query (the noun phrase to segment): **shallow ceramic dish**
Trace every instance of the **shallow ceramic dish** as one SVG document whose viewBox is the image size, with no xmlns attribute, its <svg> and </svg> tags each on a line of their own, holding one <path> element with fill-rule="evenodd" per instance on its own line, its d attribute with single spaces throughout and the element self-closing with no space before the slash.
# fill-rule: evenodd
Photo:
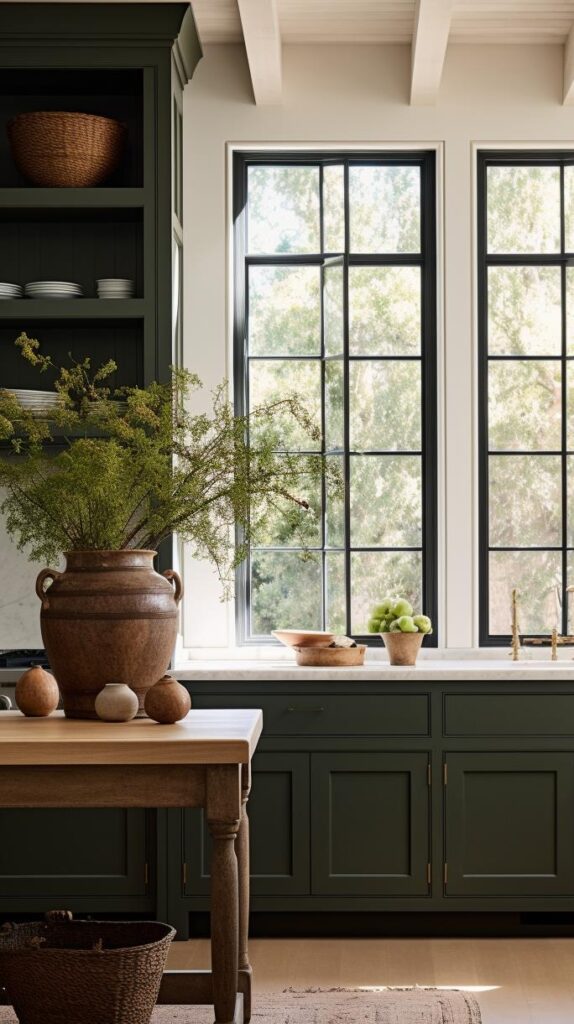
<svg viewBox="0 0 574 1024">
<path fill-rule="evenodd" d="M 283 630 L 273 630 L 272 635 L 277 638 L 280 642 L 289 647 L 296 647 L 294 646 L 321 648 L 328 647 L 333 641 L 335 634 L 323 631 L 307 631 L 292 629 L 285 629 Z"/>
<path fill-rule="evenodd" d="M 365 653 L 367 649 L 366 645 L 358 645 L 354 647 L 321 647 L 323 648 L 295 646 L 297 665 L 309 667 L 339 667 L 360 666 L 364 664 Z"/>
</svg>

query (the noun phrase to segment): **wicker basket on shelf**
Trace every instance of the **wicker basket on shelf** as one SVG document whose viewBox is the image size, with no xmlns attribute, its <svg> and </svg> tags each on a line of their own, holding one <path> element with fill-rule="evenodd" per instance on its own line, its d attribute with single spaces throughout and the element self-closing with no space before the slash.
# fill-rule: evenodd
<svg viewBox="0 0 574 1024">
<path fill-rule="evenodd" d="M 4 988 L 19 1019 L 27 1024 L 149 1024 L 157 998 L 170 944 L 176 932 L 168 925 L 150 921 L 129 922 L 73 921 L 72 914 L 50 913 L 44 923 L 5 925 L 0 931 L 0 988 Z"/>
<path fill-rule="evenodd" d="M 93 187 L 105 181 L 117 167 L 121 158 L 125 140 L 126 126 L 114 119 L 85 113 L 46 111 L 19 114 L 8 123 L 7 131 L 14 160 L 21 173 L 33 184 L 45 187 Z"/>
</svg>

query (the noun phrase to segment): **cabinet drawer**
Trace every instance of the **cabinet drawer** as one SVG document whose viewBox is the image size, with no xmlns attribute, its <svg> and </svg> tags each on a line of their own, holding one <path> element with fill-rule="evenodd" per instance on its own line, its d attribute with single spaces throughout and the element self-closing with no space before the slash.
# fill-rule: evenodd
<svg viewBox="0 0 574 1024">
<path fill-rule="evenodd" d="M 264 735 L 332 735 L 429 736 L 429 696 L 425 694 L 406 694 L 339 696 L 316 694 L 263 696 L 259 694 L 235 696 L 231 694 L 223 696 L 194 698 L 192 688 L 193 707 L 218 708 L 250 707 L 263 709 Z"/>
<path fill-rule="evenodd" d="M 444 700 L 444 736 L 574 736 L 574 694 L 562 693 L 546 693 L 542 694 L 448 694 Z"/>
</svg>

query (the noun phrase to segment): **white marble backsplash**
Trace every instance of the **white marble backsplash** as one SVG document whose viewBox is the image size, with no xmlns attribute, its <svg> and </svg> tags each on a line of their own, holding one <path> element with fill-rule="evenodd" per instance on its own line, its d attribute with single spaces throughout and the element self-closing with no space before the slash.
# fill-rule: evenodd
<svg viewBox="0 0 574 1024">
<path fill-rule="evenodd" d="M 25 553 L 18 551 L 16 546 L 7 534 L 4 521 L 0 519 L 0 648 L 37 648 L 43 646 L 40 631 L 39 618 L 40 604 L 35 591 L 35 581 L 39 571 L 43 566 L 29 561 Z"/>
</svg>

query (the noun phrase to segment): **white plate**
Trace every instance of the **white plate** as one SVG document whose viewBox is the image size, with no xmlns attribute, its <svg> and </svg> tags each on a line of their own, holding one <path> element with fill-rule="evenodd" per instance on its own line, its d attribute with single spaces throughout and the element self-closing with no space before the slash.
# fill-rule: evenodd
<svg viewBox="0 0 574 1024">
<path fill-rule="evenodd" d="M 37 281 L 27 282 L 26 287 L 47 286 L 53 287 L 80 288 L 82 287 L 76 282 L 49 280 Z"/>
<path fill-rule="evenodd" d="M 133 286 L 134 282 L 130 279 L 113 278 L 109 279 L 97 279 L 96 283 L 99 285 L 126 285 Z"/>
<path fill-rule="evenodd" d="M 45 288 L 26 288 L 26 295 L 30 296 L 57 295 L 68 297 L 78 296 L 82 295 L 82 289 L 73 288 L 68 289 L 52 287 L 47 287 Z"/>
<path fill-rule="evenodd" d="M 99 294 L 115 294 L 128 295 L 133 294 L 134 289 L 130 287 L 112 288 L 108 286 L 99 286 L 97 290 Z"/>
</svg>

